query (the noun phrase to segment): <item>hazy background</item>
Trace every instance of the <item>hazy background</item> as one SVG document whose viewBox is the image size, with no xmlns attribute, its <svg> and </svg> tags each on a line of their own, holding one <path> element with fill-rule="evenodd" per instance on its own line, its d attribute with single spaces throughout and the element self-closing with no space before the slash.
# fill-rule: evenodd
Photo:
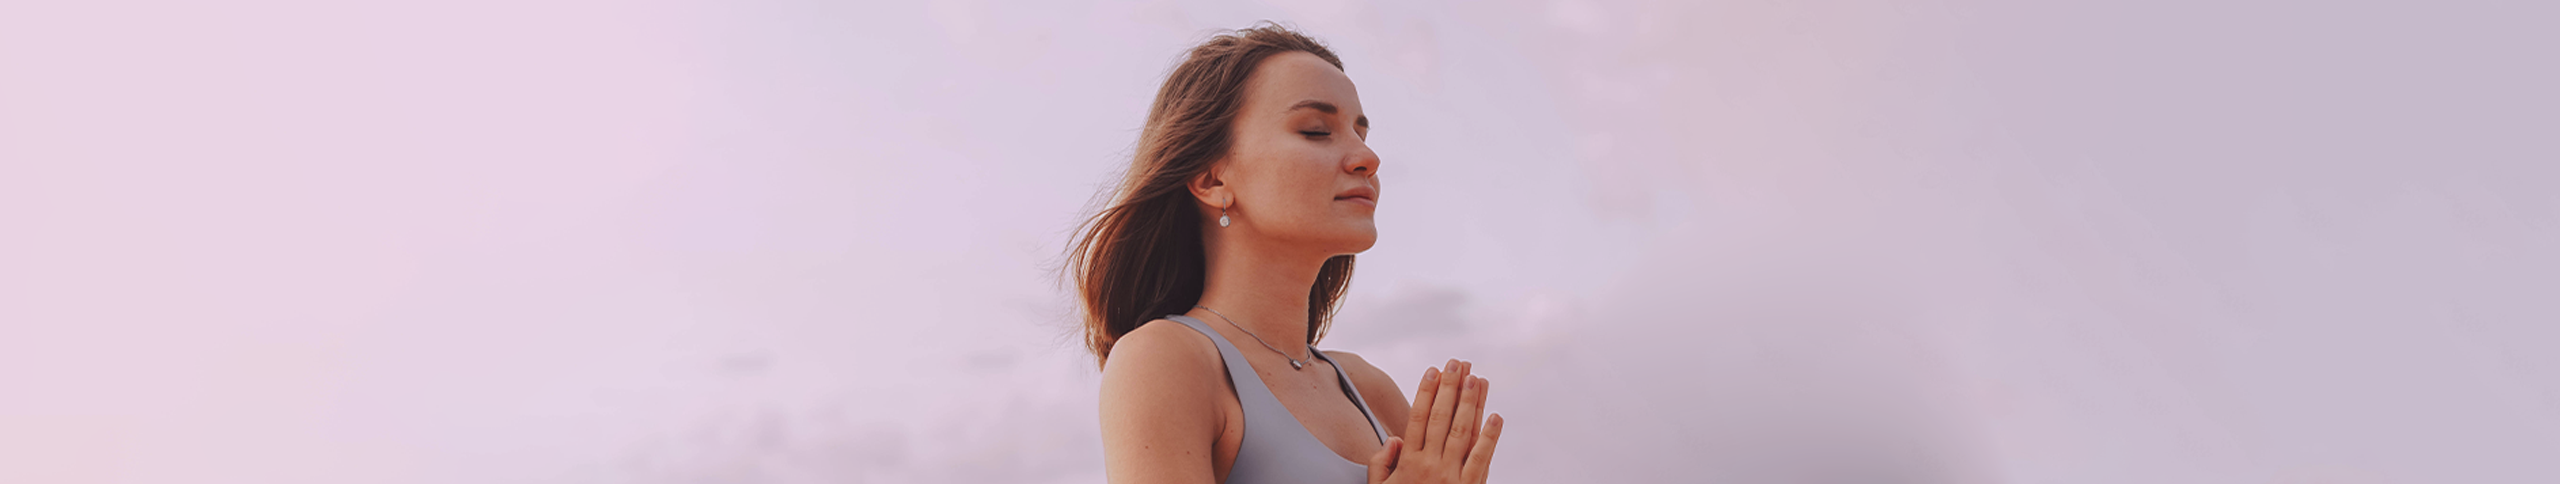
<svg viewBox="0 0 2560 484">
<path fill-rule="evenodd" d="M 1128 2 L 561 1 L 245 2 L 14 1 L 0 6 L 0 483 L 498 483 L 1100 482 L 1094 369 L 1072 335 L 1073 308 L 1052 270 L 1073 226 L 1124 163 L 1155 87 L 1179 53 L 1215 29 L 1281 19 L 1333 44 L 1360 88 L 1384 162 L 1381 230 L 1327 347 L 1360 352 L 1408 385 L 1425 365 L 1462 356 L 1498 382 L 1492 407 L 1511 419 L 1495 481 L 1833 483 L 2560 483 L 2560 94 L 2560 5 L 2504 1 Z"/>
</svg>

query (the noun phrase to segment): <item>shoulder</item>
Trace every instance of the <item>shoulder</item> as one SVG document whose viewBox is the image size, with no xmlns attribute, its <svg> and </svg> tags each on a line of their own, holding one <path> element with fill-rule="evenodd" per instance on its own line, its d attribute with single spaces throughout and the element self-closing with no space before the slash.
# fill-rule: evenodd
<svg viewBox="0 0 2560 484">
<path fill-rule="evenodd" d="M 1106 376 L 1116 370 L 1152 372 L 1171 370 L 1200 370 L 1217 369 L 1224 362 L 1214 343 L 1207 336 L 1178 322 L 1159 319 L 1142 325 L 1114 341 L 1103 369 Z"/>
<path fill-rule="evenodd" d="M 1323 350 L 1325 354 L 1352 379 L 1354 384 L 1366 392 L 1368 387 L 1374 383 L 1390 388 L 1394 387 L 1394 382 L 1385 372 L 1356 353 L 1338 350 Z"/>
<path fill-rule="evenodd" d="M 1113 344 L 1101 374 L 1100 409 L 1106 473 L 1112 481 L 1210 481 L 1215 475 L 1214 450 L 1220 436 L 1229 433 L 1231 412 L 1223 362 L 1212 340 L 1178 322 L 1155 320 L 1125 334 Z"/>
<path fill-rule="evenodd" d="M 1212 401 L 1225 386 L 1223 361 L 1212 341 L 1200 333 L 1177 322 L 1160 319 L 1143 325 L 1119 338 L 1113 345 L 1102 371 L 1103 404 L 1107 407 L 1119 404 L 1154 407 L 1159 405 L 1205 409 L 1210 407 L 1198 403 Z"/>
<path fill-rule="evenodd" d="M 1385 372 L 1359 355 L 1348 351 L 1326 350 L 1325 354 L 1348 376 L 1365 401 L 1384 423 L 1401 421 L 1405 415 L 1407 404 L 1406 398 L 1395 381 Z M 1390 431 L 1402 429 L 1397 426 L 1391 426 Z"/>
</svg>

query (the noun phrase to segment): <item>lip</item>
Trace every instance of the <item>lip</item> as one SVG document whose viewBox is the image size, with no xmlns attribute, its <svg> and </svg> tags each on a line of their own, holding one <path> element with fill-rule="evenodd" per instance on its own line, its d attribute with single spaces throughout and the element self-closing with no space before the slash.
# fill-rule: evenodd
<svg viewBox="0 0 2560 484">
<path fill-rule="evenodd" d="M 1355 201 L 1373 207 L 1377 204 L 1376 199 L 1378 192 L 1376 189 L 1368 186 L 1361 186 L 1339 193 L 1334 198 L 1335 201 Z"/>
</svg>

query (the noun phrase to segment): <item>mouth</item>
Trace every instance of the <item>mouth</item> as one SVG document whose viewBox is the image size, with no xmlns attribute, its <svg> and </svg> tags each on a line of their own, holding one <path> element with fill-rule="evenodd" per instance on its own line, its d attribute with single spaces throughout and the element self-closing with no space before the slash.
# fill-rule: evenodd
<svg viewBox="0 0 2560 484">
<path fill-rule="evenodd" d="M 1338 194 L 1333 200 L 1338 202 L 1345 201 L 1350 201 L 1372 207 L 1376 205 L 1377 190 L 1373 188 L 1362 186 Z"/>
<path fill-rule="evenodd" d="M 1359 187 L 1352 187 L 1352 190 L 1342 190 L 1334 195 L 1334 202 L 1341 202 L 1341 200 L 1359 200 L 1359 202 L 1367 202 L 1367 205 L 1377 205 L 1377 187 L 1370 187 L 1370 184 L 1359 184 Z"/>
<path fill-rule="evenodd" d="M 1373 211 L 1377 205 L 1377 184 L 1358 184 L 1350 190 L 1342 190 L 1334 195 L 1334 202 L 1355 202 L 1363 207 L 1372 207 Z"/>
</svg>

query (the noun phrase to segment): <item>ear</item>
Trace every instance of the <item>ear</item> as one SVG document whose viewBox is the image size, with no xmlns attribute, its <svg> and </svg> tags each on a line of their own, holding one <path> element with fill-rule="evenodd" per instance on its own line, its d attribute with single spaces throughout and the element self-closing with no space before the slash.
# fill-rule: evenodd
<svg viewBox="0 0 2560 484">
<path fill-rule="evenodd" d="M 1186 187 L 1194 196 L 1197 203 L 1210 208 L 1219 208 L 1232 206 L 1234 199 L 1234 193 L 1221 177 L 1224 173 L 1222 160 L 1211 163 L 1210 168 L 1186 181 Z"/>
</svg>

